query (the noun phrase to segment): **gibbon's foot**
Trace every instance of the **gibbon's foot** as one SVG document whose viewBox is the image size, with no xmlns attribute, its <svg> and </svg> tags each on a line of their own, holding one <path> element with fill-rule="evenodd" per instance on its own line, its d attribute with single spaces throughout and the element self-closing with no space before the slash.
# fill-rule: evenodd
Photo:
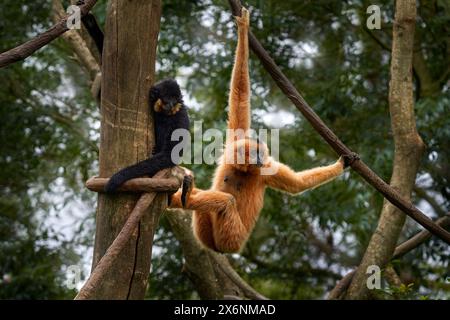
<svg viewBox="0 0 450 320">
<path fill-rule="evenodd" d="M 236 16 L 235 18 L 237 22 L 240 27 L 248 27 L 250 23 L 250 15 L 248 10 L 244 7 L 242 7 L 241 12 L 241 16 Z"/>
<path fill-rule="evenodd" d="M 194 176 L 192 175 L 185 175 L 183 179 L 182 186 L 181 202 L 184 209 L 185 207 L 186 209 L 187 201 L 190 197 L 191 193 L 194 188 Z"/>
<path fill-rule="evenodd" d="M 353 153 L 342 155 L 341 157 L 343 161 L 344 165 L 344 168 L 346 168 L 350 166 L 353 162 L 360 159 L 360 157 L 357 153 L 351 152 Z"/>
</svg>

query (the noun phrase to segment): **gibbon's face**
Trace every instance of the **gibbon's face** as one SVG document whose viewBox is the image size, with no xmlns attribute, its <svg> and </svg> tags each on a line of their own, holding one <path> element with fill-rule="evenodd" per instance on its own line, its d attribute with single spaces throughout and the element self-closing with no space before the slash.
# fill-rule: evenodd
<svg viewBox="0 0 450 320">
<path fill-rule="evenodd" d="M 155 85 L 157 99 L 154 105 L 155 112 L 161 112 L 167 115 L 173 115 L 177 113 L 181 108 L 183 104 L 182 94 L 178 85 L 176 81 L 171 79 L 167 79 Z"/>
<path fill-rule="evenodd" d="M 268 161 L 269 152 L 267 147 L 265 144 L 252 139 L 247 138 L 238 140 L 232 143 L 232 147 L 230 151 L 229 149 L 225 158 L 226 163 L 233 165 L 237 169 L 241 171 L 248 172 L 258 172 Z"/>
<path fill-rule="evenodd" d="M 161 112 L 167 115 L 173 115 L 177 113 L 181 108 L 182 104 L 180 102 L 168 100 L 164 101 L 163 99 L 158 99 L 155 103 L 154 107 L 154 111 L 159 112 Z"/>
</svg>

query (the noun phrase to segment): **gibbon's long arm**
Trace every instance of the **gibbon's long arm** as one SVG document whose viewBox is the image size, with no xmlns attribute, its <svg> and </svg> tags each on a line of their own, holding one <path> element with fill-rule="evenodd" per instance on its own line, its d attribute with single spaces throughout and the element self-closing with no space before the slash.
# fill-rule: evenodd
<svg viewBox="0 0 450 320">
<path fill-rule="evenodd" d="M 104 35 L 101 29 L 98 24 L 94 15 L 90 13 L 89 13 L 84 16 L 81 20 L 83 24 L 94 41 L 97 48 L 99 52 L 100 56 L 102 56 L 104 37 Z M 86 0 L 78 0 L 76 4 L 79 6 L 84 5 L 85 1 Z"/>
<path fill-rule="evenodd" d="M 187 203 L 183 208 L 182 204 L 181 199 L 182 190 L 178 190 L 176 193 L 172 195 L 171 208 L 182 208 L 190 210 L 214 211 L 221 212 L 225 211 L 229 205 L 233 205 L 234 201 L 234 198 L 231 194 L 219 191 L 205 190 L 194 188 L 192 191 Z"/>
<path fill-rule="evenodd" d="M 82 21 L 90 36 L 92 37 L 99 52 L 100 56 L 102 56 L 104 37 L 104 35 L 97 22 L 95 16 L 91 14 L 88 14 L 82 18 Z"/>
<path fill-rule="evenodd" d="M 231 78 L 229 98 L 228 127 L 230 129 L 241 129 L 246 132 L 250 127 L 250 83 L 248 66 L 249 46 L 248 42 L 249 20 L 249 12 L 243 8 L 242 11 L 242 17 L 235 17 L 238 28 L 238 39 L 234 65 Z"/>
<path fill-rule="evenodd" d="M 236 198 L 231 194 L 224 192 L 212 190 L 202 190 L 194 188 L 185 208 L 186 209 L 194 210 L 199 213 L 194 215 L 193 220 L 194 232 L 200 241 L 209 248 L 221 252 L 237 252 L 248 237 L 249 233 L 242 220 L 239 212 L 237 208 Z M 170 208 L 181 208 L 181 202 L 180 198 L 181 192 L 179 189 L 172 197 Z"/>
<path fill-rule="evenodd" d="M 287 166 L 281 163 L 275 163 L 278 167 L 277 173 L 273 175 L 269 175 L 265 176 L 265 182 L 269 187 L 287 192 L 292 194 L 296 194 L 316 187 L 329 181 L 340 175 L 344 170 L 344 161 L 340 158 L 336 163 L 327 166 L 315 168 L 299 172 L 296 172 Z"/>
</svg>

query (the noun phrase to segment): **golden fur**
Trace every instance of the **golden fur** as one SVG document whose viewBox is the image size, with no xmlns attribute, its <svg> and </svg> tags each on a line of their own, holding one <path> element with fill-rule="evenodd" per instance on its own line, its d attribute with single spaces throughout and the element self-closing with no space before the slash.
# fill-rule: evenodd
<svg viewBox="0 0 450 320">
<path fill-rule="evenodd" d="M 154 107 L 154 111 L 157 112 L 162 112 L 163 110 L 163 104 L 161 100 L 162 99 L 159 99 L 155 102 Z"/>
<path fill-rule="evenodd" d="M 154 107 L 154 111 L 157 112 L 162 112 L 164 111 L 163 106 L 164 105 L 161 99 L 159 99 L 155 102 Z M 179 103 L 177 103 L 170 111 L 168 114 L 170 115 L 174 115 L 175 114 L 181 109 L 182 105 Z"/>
<path fill-rule="evenodd" d="M 316 168 L 300 172 L 295 172 L 287 166 L 277 162 L 269 156 L 267 146 L 247 137 L 228 139 L 225 147 L 224 154 L 214 176 L 212 186 L 209 190 L 193 189 L 186 203 L 186 208 L 194 210 L 193 219 L 193 228 L 196 236 L 202 244 L 211 249 L 221 252 L 238 252 L 242 248 L 249 236 L 256 222 L 263 207 L 264 194 L 266 186 L 294 194 L 313 188 L 334 178 L 343 172 L 344 164 L 341 159 L 329 166 Z M 241 17 L 236 17 L 238 28 L 238 41 L 230 88 L 228 129 L 243 129 L 246 133 L 250 126 L 250 85 L 248 69 L 248 40 L 249 14 L 247 10 L 243 8 Z M 181 207 L 181 190 L 172 196 L 171 207 Z M 274 166 L 279 170 L 273 175 L 261 175 L 261 169 Z M 260 152 L 259 159 L 256 155 L 255 149 Z"/>
</svg>

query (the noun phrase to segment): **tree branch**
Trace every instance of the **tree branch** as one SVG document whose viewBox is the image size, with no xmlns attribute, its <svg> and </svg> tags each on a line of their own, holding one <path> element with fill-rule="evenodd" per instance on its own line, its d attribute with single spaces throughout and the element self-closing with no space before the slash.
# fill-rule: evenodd
<svg viewBox="0 0 450 320">
<path fill-rule="evenodd" d="M 62 35 L 65 40 L 69 43 L 76 55 L 80 64 L 87 70 L 91 81 L 91 94 L 100 106 L 101 74 L 100 59 L 92 51 L 87 40 L 83 37 L 83 33 L 75 30 L 70 30 Z M 55 22 L 63 18 L 65 13 L 61 0 L 53 0 L 53 15 Z M 88 33 L 87 37 L 91 40 L 91 37 Z"/>
<path fill-rule="evenodd" d="M 124 226 L 118 235 L 99 262 L 91 274 L 89 278 L 75 298 L 75 300 L 79 300 L 90 299 L 93 295 L 98 284 L 101 283 L 104 277 L 115 261 L 129 240 L 132 234 L 136 228 L 141 218 L 150 206 L 150 205 L 156 196 L 156 193 L 145 193 L 140 198 Z"/>
<path fill-rule="evenodd" d="M 210 256 L 215 260 L 219 267 L 230 279 L 234 283 L 240 288 L 242 289 L 246 297 L 255 300 L 268 300 L 268 298 L 259 293 L 255 290 L 241 278 L 237 272 L 233 269 L 226 256 L 222 254 L 220 254 L 210 251 Z"/>
<path fill-rule="evenodd" d="M 332 148 L 340 155 L 349 155 L 353 153 L 337 136 L 320 118 L 307 103 L 287 77 L 283 73 L 260 43 L 253 34 L 249 31 L 249 43 L 252 50 L 260 60 L 266 71 L 270 74 L 277 85 L 311 124 L 313 127 Z M 437 225 L 421 211 L 417 208 L 409 201 L 405 200 L 402 196 L 384 181 L 366 165 L 363 161 L 358 159 L 352 162 L 351 166 L 354 170 L 393 204 L 431 232 L 450 245 L 450 233 Z M 241 11 L 241 5 L 239 0 L 228 0 L 231 7 L 233 15 L 239 16 Z"/>
<path fill-rule="evenodd" d="M 212 251 L 202 246 L 195 237 L 192 230 L 192 212 L 187 210 L 175 209 L 171 209 L 166 211 L 166 216 L 175 235 L 182 247 L 185 260 L 183 269 L 193 284 L 202 299 L 221 299 L 230 296 L 239 296 L 241 299 L 246 298 L 258 300 L 267 299 L 248 285 L 233 269 L 228 259 L 223 255 Z"/>
<path fill-rule="evenodd" d="M 383 50 L 391 52 L 391 47 L 383 42 L 380 38 L 377 37 L 373 31 L 374 30 L 369 30 L 368 28 L 364 27 L 361 29 L 372 38 Z"/>
<path fill-rule="evenodd" d="M 139 193 L 146 192 L 167 192 L 176 191 L 180 188 L 180 183 L 178 179 L 174 178 L 170 178 L 162 179 L 154 177 L 155 178 L 138 178 L 129 180 L 119 187 L 118 190 L 120 192 L 135 192 Z M 108 182 L 110 178 L 105 178 L 91 177 L 86 183 L 86 187 L 90 190 L 96 192 L 104 192 L 104 187 Z"/>
<path fill-rule="evenodd" d="M 36 51 L 49 43 L 57 38 L 64 33 L 69 30 L 67 27 L 67 18 L 69 17 L 65 17 L 45 32 L 40 34 L 34 38 L 14 48 L 0 54 L 0 68 L 4 67 L 10 64 L 24 59 L 31 55 Z M 81 16 L 85 16 L 92 8 L 96 4 L 97 0 L 86 0 L 86 3 L 82 6 L 80 6 Z"/>
<path fill-rule="evenodd" d="M 192 230 L 192 211 L 177 209 L 170 209 L 165 211 L 165 215 L 176 238 L 179 242 L 183 252 L 184 262 L 182 270 L 192 283 L 201 299 L 215 300 L 223 298 L 224 294 L 230 294 L 237 295 L 236 290 L 229 290 L 228 287 L 234 287 L 233 285 L 229 286 L 228 283 L 224 283 L 223 278 L 218 276 L 208 253 L 204 247 L 202 247 L 195 237 Z"/>
<path fill-rule="evenodd" d="M 426 201 L 435 211 L 439 216 L 442 216 L 446 214 L 446 211 L 437 203 L 436 199 L 429 195 L 424 189 L 417 186 L 414 186 L 413 190 L 416 195 L 420 198 Z"/>
<path fill-rule="evenodd" d="M 93 82 L 95 78 L 100 71 L 100 66 L 97 62 L 94 56 L 91 52 L 86 43 L 80 34 L 75 30 L 70 30 L 61 36 L 69 43 L 83 67 L 87 70 L 91 81 Z M 53 19 L 56 23 L 59 20 L 63 19 L 66 13 L 62 4 L 60 0 L 52 0 L 53 15 Z"/>
<path fill-rule="evenodd" d="M 392 266 L 393 265 L 387 265 L 384 271 L 384 275 L 386 279 L 391 286 L 400 287 L 402 284 L 402 282 L 399 276 L 395 270 Z"/>
<path fill-rule="evenodd" d="M 420 34 L 417 32 L 413 54 L 413 67 L 419 81 L 419 91 L 420 97 L 426 97 L 431 96 L 439 92 L 440 88 L 439 82 L 434 80 L 431 73 L 421 47 Z"/>
<path fill-rule="evenodd" d="M 399 196 L 406 200 L 411 202 L 411 195 L 425 146 L 417 130 L 414 109 L 413 81 L 412 75 L 414 44 L 414 34 L 416 23 L 416 2 L 409 0 L 397 0 L 395 4 L 395 18 L 393 30 L 391 59 L 390 66 L 389 99 L 389 109 L 391 126 L 394 143 L 394 158 L 390 186 L 398 192 Z M 347 299 L 361 299 L 368 298 L 370 294 L 367 284 L 367 268 L 372 265 L 376 265 L 382 268 L 386 267 L 394 251 L 406 219 L 406 215 L 389 202 L 385 201 L 379 218 L 377 227 L 371 238 L 364 255 L 356 271 L 346 295 Z"/>
<path fill-rule="evenodd" d="M 397 259 L 413 250 L 430 239 L 432 235 L 429 231 L 423 230 L 416 235 L 397 246 L 391 260 Z M 333 289 L 328 295 L 328 299 L 332 300 L 341 298 L 349 286 L 355 273 L 355 269 L 345 275 L 336 285 Z M 437 224 L 444 228 L 450 225 L 450 212 L 447 215 L 436 220 L 436 224 Z"/>
<path fill-rule="evenodd" d="M 135 231 L 138 224 L 142 217 L 147 211 L 157 194 L 154 192 L 150 193 L 146 193 L 142 194 L 121 230 L 106 252 L 95 267 L 90 276 L 75 298 L 75 300 L 79 300 L 90 299 L 95 293 L 96 288 L 102 281 L 120 254 L 127 244 L 132 235 Z M 165 169 L 156 174 L 154 178 L 159 179 L 167 175 L 169 170 Z"/>
<path fill-rule="evenodd" d="M 336 300 L 341 298 L 345 293 L 351 282 L 354 275 L 356 271 L 354 270 L 345 275 L 336 285 L 330 292 L 327 298 L 329 300 Z"/>
<path fill-rule="evenodd" d="M 422 231 L 418 233 L 414 236 L 408 240 L 397 246 L 394 252 L 392 259 L 397 259 L 416 248 L 423 243 L 427 241 L 431 238 L 432 234 L 426 230 L 422 230 Z M 448 214 L 436 220 L 436 224 L 437 224 L 444 228 L 448 227 L 450 224 L 450 212 Z"/>
</svg>

